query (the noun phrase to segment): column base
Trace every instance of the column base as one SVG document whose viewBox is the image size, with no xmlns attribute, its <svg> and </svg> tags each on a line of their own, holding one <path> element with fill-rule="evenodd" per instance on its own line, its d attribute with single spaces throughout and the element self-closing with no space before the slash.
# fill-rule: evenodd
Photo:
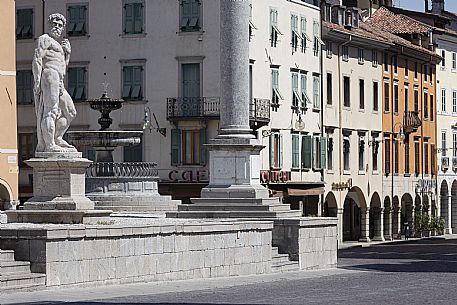
<svg viewBox="0 0 457 305">
<path fill-rule="evenodd" d="M 391 241 L 392 240 L 392 236 L 390 235 L 384 235 L 384 240 L 387 241 Z"/>
<path fill-rule="evenodd" d="M 359 240 L 359 242 L 370 242 L 371 241 L 369 237 L 361 237 Z"/>
<path fill-rule="evenodd" d="M 382 236 L 374 236 L 372 240 L 375 241 L 380 241 L 384 242 L 386 239 Z"/>
</svg>

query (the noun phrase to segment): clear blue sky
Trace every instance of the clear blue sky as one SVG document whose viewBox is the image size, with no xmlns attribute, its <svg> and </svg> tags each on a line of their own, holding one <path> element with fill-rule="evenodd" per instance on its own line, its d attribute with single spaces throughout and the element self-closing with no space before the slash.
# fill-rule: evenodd
<svg viewBox="0 0 457 305">
<path fill-rule="evenodd" d="M 402 8 L 411 10 L 424 11 L 424 0 L 394 0 L 394 5 L 398 7 L 399 6 Z M 445 0 L 445 4 L 446 10 L 457 13 L 457 0 Z M 429 4 L 429 7 L 431 7 L 431 4 Z M 428 1 L 431 2 L 430 0 Z"/>
</svg>

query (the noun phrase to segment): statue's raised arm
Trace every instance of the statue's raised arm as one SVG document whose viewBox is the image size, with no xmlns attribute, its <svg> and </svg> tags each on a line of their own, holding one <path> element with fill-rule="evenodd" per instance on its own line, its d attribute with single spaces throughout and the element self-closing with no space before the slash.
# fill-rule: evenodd
<svg viewBox="0 0 457 305">
<path fill-rule="evenodd" d="M 72 152 L 77 150 L 74 147 L 63 140 L 63 136 L 76 115 L 76 110 L 70 96 L 64 86 L 64 79 L 70 58 L 71 48 L 69 41 L 65 38 L 61 43 L 59 41 L 66 23 L 65 17 L 60 14 L 51 14 L 48 19 L 50 29 L 49 34 L 44 34 L 38 38 L 37 48 L 35 50 L 32 66 L 32 70 L 34 77 L 34 94 L 37 119 L 37 135 L 38 141 L 36 152 Z"/>
</svg>

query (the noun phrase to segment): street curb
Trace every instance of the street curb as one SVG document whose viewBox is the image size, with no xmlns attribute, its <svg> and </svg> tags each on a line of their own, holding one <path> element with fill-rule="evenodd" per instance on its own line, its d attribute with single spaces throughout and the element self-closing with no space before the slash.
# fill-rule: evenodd
<svg viewBox="0 0 457 305">
<path fill-rule="evenodd" d="M 386 245 L 395 244 L 400 244 L 404 243 L 415 242 L 423 240 L 431 240 L 438 239 L 442 240 L 451 239 L 457 239 L 457 234 L 455 235 L 446 235 L 434 236 L 419 238 L 411 238 L 407 240 L 402 239 L 400 240 L 393 240 L 381 242 L 373 242 L 363 243 L 361 242 L 356 244 L 350 245 L 352 244 L 345 244 L 338 247 L 338 250 L 343 250 L 357 248 L 369 248 L 369 247 Z"/>
</svg>

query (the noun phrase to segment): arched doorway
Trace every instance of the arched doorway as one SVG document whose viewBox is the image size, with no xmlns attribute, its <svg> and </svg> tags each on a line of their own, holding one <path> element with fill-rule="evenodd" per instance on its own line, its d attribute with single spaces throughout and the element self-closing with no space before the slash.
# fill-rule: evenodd
<svg viewBox="0 0 457 305">
<path fill-rule="evenodd" d="M 414 204 L 412 196 L 408 193 L 406 193 L 402 196 L 401 201 L 401 219 L 400 226 L 401 226 L 400 230 L 404 235 L 405 233 L 404 231 L 405 227 L 406 223 L 407 223 L 410 229 L 409 233 L 410 235 L 414 224 L 413 215 Z"/>
<path fill-rule="evenodd" d="M 5 210 L 8 208 L 9 208 L 11 200 L 12 200 L 10 192 L 6 186 L 5 186 L 1 180 L 0 181 L 0 210 Z"/>
<path fill-rule="evenodd" d="M 338 209 L 336 200 L 335 195 L 331 192 L 329 192 L 326 197 L 323 206 L 323 211 L 322 213 L 323 217 L 337 217 Z"/>
<path fill-rule="evenodd" d="M 383 222 L 381 210 L 382 209 L 381 204 L 381 200 L 378 193 L 375 192 L 372 196 L 370 204 L 370 214 L 369 218 L 370 232 L 370 236 L 369 234 L 370 239 L 377 240 L 384 240 L 383 236 L 383 232 L 382 223 Z"/>
<path fill-rule="evenodd" d="M 343 241 L 356 241 L 368 238 L 368 233 L 366 229 L 368 224 L 367 222 L 368 220 L 366 216 L 366 209 L 367 205 L 363 194 L 361 190 L 357 187 L 352 187 L 349 191 L 344 201 L 343 212 Z"/>
<path fill-rule="evenodd" d="M 390 240 L 392 238 L 391 233 L 391 202 L 390 197 L 386 196 L 384 200 L 384 225 L 384 237 L 386 240 Z"/>
<path fill-rule="evenodd" d="M 457 231 L 457 180 L 454 180 L 452 184 L 451 191 L 451 212 L 450 210 L 451 216 L 451 227 L 453 231 L 453 232 L 457 232 L 456 229 Z"/>
<path fill-rule="evenodd" d="M 393 239 L 397 239 L 401 238 L 400 231 L 400 204 L 398 196 L 394 196 L 392 202 L 392 237 Z"/>
<path fill-rule="evenodd" d="M 449 192 L 447 182 L 444 180 L 441 185 L 440 190 L 440 215 L 445 221 L 445 231 L 448 232 L 449 224 Z"/>
</svg>

